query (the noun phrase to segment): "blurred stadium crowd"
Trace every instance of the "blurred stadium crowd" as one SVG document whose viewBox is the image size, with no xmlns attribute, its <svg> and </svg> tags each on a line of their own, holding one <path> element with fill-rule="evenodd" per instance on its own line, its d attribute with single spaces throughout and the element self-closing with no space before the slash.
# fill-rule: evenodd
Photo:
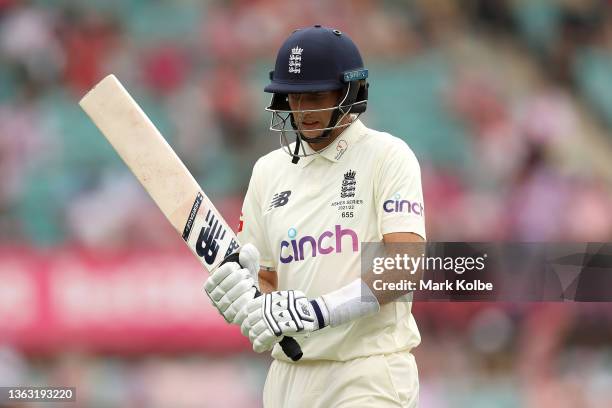
<svg viewBox="0 0 612 408">
<path fill-rule="evenodd" d="M 121 78 L 230 222 L 236 223 L 254 160 L 278 145 L 267 129 L 269 118 L 263 109 L 269 100 L 262 90 L 279 44 L 294 28 L 319 23 L 346 31 L 360 47 L 370 74 L 370 101 L 364 123 L 403 138 L 414 150 L 422 165 L 429 241 L 612 241 L 612 3 L 608 0 L 354 0 L 350 2 L 254 0 L 230 1 L 0 0 L 0 242 L 5 246 L 119 248 L 145 246 L 168 250 L 178 245 L 166 222 L 75 102 L 93 85 L 111 71 Z M 607 304 L 558 305 L 416 304 L 414 308 L 424 341 L 415 352 L 421 373 L 422 407 L 505 406 L 603 407 L 612 405 L 612 310 Z M 77 356 L 25 357 L 9 347 L 0 356 L 0 382 L 12 377 L 56 382 L 64 376 L 78 380 L 90 406 L 167 406 L 167 396 L 196 385 L 198 376 L 216 380 L 217 387 L 205 386 L 209 395 L 225 388 L 233 376 L 251 376 L 250 394 L 234 394 L 242 406 L 255 406 L 267 360 L 242 356 L 230 358 L 231 363 L 188 356 L 159 356 L 136 358 Z M 219 407 L 221 399 L 203 401 L 197 392 L 192 402 Z"/>
</svg>

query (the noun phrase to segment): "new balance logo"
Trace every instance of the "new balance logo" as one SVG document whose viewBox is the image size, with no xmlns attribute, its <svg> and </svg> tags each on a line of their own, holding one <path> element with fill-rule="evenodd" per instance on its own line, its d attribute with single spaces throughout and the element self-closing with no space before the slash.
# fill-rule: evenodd
<svg viewBox="0 0 612 408">
<path fill-rule="evenodd" d="M 236 241 L 233 237 L 228 248 L 226 251 L 224 258 L 226 258 L 233 253 L 239 248 L 239 244 Z"/>
<path fill-rule="evenodd" d="M 286 205 L 288 202 L 290 194 L 291 196 L 291 192 L 289 189 L 288 191 L 284 191 L 279 193 L 274 194 L 274 195 L 270 204 L 268 211 L 272 210 L 274 208 L 280 207 Z"/>
<path fill-rule="evenodd" d="M 198 237 L 195 248 L 198 256 L 203 257 L 207 264 L 211 265 L 216 258 L 219 250 L 219 241 L 224 239 L 226 232 L 222 225 L 212 212 L 208 210 L 205 220 L 206 220 L 206 224 L 201 230 Z"/>
</svg>

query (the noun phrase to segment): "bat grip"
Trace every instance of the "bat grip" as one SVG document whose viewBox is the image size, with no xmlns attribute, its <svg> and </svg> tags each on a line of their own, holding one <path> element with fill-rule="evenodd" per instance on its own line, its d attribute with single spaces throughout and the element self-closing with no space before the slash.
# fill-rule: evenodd
<svg viewBox="0 0 612 408">
<path fill-rule="evenodd" d="M 296 361 L 300 360 L 303 355 L 303 353 L 300 346 L 294 338 L 286 336 L 285 335 L 279 343 L 283 351 L 292 361 Z M 228 262 L 236 262 L 242 267 L 239 262 L 239 255 L 237 251 L 228 256 L 221 262 L 220 266 Z M 263 294 L 256 288 L 255 297 L 261 296 Z"/>
</svg>

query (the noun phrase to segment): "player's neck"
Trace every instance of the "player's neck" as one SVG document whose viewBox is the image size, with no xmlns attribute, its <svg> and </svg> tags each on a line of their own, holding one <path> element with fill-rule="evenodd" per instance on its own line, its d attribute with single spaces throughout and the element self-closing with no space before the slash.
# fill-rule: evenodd
<svg viewBox="0 0 612 408">
<path fill-rule="evenodd" d="M 330 137 L 327 140 L 316 143 L 312 143 L 308 142 L 308 144 L 312 149 L 316 151 L 320 151 L 328 146 L 333 143 L 348 126 L 353 122 L 353 118 L 346 116 L 338 125 L 340 126 L 337 128 L 332 130 Z"/>
</svg>

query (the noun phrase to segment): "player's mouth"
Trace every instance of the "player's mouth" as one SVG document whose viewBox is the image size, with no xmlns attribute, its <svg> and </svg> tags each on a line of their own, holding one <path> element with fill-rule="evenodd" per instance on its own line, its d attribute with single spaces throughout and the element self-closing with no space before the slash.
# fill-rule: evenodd
<svg viewBox="0 0 612 408">
<path fill-rule="evenodd" d="M 303 129 L 308 130 L 319 129 L 319 121 L 302 121 L 301 124 Z"/>
</svg>

